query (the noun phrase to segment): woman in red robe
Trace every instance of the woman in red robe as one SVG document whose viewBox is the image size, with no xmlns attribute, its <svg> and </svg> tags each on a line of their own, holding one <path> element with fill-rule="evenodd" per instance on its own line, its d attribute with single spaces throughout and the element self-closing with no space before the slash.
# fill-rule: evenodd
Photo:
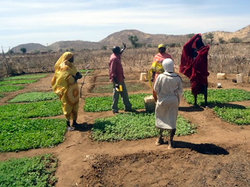
<svg viewBox="0 0 250 187">
<path fill-rule="evenodd" d="M 191 89 L 195 99 L 195 103 L 193 104 L 197 105 L 197 95 L 201 93 L 204 94 L 205 104 L 206 107 L 207 105 L 207 92 L 208 82 L 207 77 L 209 76 L 208 67 L 208 62 L 207 58 L 209 49 L 209 45 L 205 46 L 202 40 L 201 34 L 196 34 L 184 45 L 182 53 L 180 69 L 180 72 L 187 76 L 190 80 L 191 84 Z"/>
</svg>

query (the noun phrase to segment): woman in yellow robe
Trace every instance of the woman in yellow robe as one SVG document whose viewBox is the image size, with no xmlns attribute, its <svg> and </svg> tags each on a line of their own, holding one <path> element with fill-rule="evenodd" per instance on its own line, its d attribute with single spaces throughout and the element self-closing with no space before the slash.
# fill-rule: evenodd
<svg viewBox="0 0 250 187">
<path fill-rule="evenodd" d="M 73 64 L 74 60 L 74 56 L 73 53 L 69 52 L 65 52 L 58 60 L 55 65 L 55 73 L 52 80 L 52 87 L 54 91 L 59 97 L 62 103 L 62 106 L 63 112 L 67 120 L 68 129 L 70 130 L 74 130 L 74 128 L 77 124 L 76 122 L 78 113 L 79 97 L 79 90 L 77 82 L 77 80 L 81 78 L 82 76 L 77 70 Z M 70 124 L 70 119 L 74 120 L 73 121 L 72 127 Z"/>
</svg>

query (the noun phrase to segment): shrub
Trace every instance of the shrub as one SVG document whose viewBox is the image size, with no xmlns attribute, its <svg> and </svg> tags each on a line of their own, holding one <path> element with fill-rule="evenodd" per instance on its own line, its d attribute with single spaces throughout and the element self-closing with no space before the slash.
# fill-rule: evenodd
<svg viewBox="0 0 250 187">
<path fill-rule="evenodd" d="M 241 43 L 243 41 L 237 37 L 234 37 L 230 39 L 230 43 Z"/>
</svg>

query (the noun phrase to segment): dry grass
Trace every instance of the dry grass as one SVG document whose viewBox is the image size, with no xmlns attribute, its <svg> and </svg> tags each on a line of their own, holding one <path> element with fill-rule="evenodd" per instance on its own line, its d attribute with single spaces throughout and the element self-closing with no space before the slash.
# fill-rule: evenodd
<svg viewBox="0 0 250 187">
<path fill-rule="evenodd" d="M 209 72 L 244 73 L 244 75 L 250 75 L 250 47 L 249 43 L 236 43 L 234 44 L 230 43 L 228 44 L 212 45 L 209 54 Z M 54 70 L 54 65 L 56 61 L 62 53 L 52 53 L 54 54 L 20 55 L 8 56 L 5 60 L 0 57 L 0 62 L 4 60 L 5 64 L 0 64 L 0 74 L 5 76 L 7 71 L 6 64 L 8 65 L 8 73 L 21 73 L 50 72 Z M 89 69 L 104 69 L 108 68 L 109 58 L 111 54 L 111 50 L 82 50 L 84 51 L 75 52 L 75 63 L 78 69 L 84 69 L 89 64 Z M 130 68 L 137 69 L 141 71 L 145 71 L 148 70 L 152 62 L 154 56 L 157 52 L 157 48 L 141 48 L 137 49 L 127 49 L 124 53 L 122 59 L 125 68 Z M 167 49 L 174 59 L 177 66 L 180 64 L 181 55 L 182 51 L 182 47 L 173 47 Z"/>
</svg>

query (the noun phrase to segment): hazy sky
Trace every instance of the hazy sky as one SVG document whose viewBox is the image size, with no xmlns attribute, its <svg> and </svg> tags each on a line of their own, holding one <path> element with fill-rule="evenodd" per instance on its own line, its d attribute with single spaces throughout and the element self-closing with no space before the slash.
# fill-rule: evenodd
<svg viewBox="0 0 250 187">
<path fill-rule="evenodd" d="M 73 0 L 69 1 L 55 0 L 0 0 L 0 44 L 5 51 L 20 44 L 27 43 L 39 43 L 45 45 L 49 45 L 57 41 L 66 40 L 100 41 L 110 34 L 126 29 L 136 29 L 147 33 L 156 34 L 177 34 L 200 33 L 220 30 L 233 32 L 250 24 L 250 0 L 177 0 L 173 1 L 167 0 L 125 0 L 121 1 L 111 0 Z"/>
</svg>

